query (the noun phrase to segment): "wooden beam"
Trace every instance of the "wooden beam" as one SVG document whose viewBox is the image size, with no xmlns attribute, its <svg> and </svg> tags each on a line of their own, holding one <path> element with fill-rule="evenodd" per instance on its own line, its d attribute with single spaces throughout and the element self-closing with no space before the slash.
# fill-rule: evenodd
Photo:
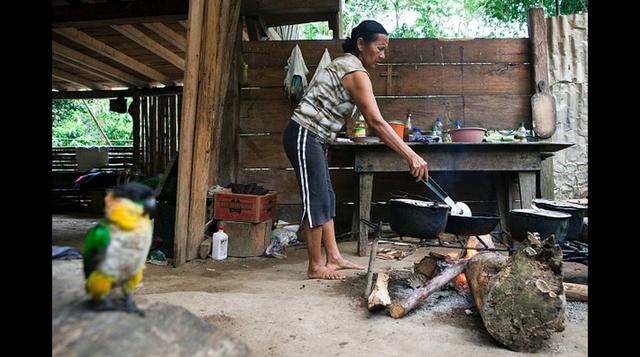
<svg viewBox="0 0 640 357">
<path fill-rule="evenodd" d="M 52 70 L 52 77 L 63 80 L 89 88 L 93 89 L 104 90 L 108 89 L 108 87 L 91 81 L 87 79 L 77 75 L 58 69 L 54 67 Z"/>
<path fill-rule="evenodd" d="M 341 12 L 337 12 L 335 13 L 327 15 L 329 16 L 329 26 L 333 32 L 333 39 L 342 39 L 343 37 L 343 27 L 342 16 Z"/>
<path fill-rule="evenodd" d="M 241 15 L 248 16 L 261 16 L 271 14 L 290 14 L 313 13 L 334 13 L 340 11 L 340 1 L 332 0 L 272 0 L 268 1 L 260 0 L 242 0 Z"/>
<path fill-rule="evenodd" d="M 135 1 L 128 1 L 86 4 L 79 4 L 67 6 L 52 6 L 52 17 L 53 27 L 100 26 L 106 26 L 116 24 L 124 24 L 154 22 L 173 22 L 187 18 L 188 2 L 183 0 L 137 0 Z"/>
<path fill-rule="evenodd" d="M 185 21 L 178 21 L 178 23 L 184 27 L 188 32 L 189 29 L 189 22 Z"/>
<path fill-rule="evenodd" d="M 58 55 L 69 59 L 110 76 L 130 85 L 141 88 L 149 86 L 147 82 L 125 72 L 104 63 L 80 52 L 53 41 L 52 44 L 52 50 L 55 55 Z"/>
<path fill-rule="evenodd" d="M 198 79 L 204 10 L 204 0 L 189 0 L 189 26 L 194 31 L 188 31 L 183 97 L 179 136 L 178 171 L 178 176 L 176 204 L 176 216 L 174 240 L 174 266 L 178 267 L 186 262 L 187 258 L 188 230 L 189 223 L 191 180 L 193 156 L 193 142 L 195 126 L 195 119 L 198 89 Z"/>
<path fill-rule="evenodd" d="M 53 100 L 66 99 L 84 99 L 107 98 L 116 98 L 120 96 L 128 97 L 135 96 L 163 96 L 181 94 L 184 88 L 180 86 L 176 87 L 172 86 L 173 87 L 136 89 L 118 90 L 90 91 L 76 91 L 53 93 Z"/>
<path fill-rule="evenodd" d="M 165 85 L 170 85 L 174 83 L 169 77 L 115 49 L 102 42 L 97 40 L 90 36 L 74 28 L 57 28 L 52 31 L 103 55 L 144 75 Z"/>
<path fill-rule="evenodd" d="M 81 64 L 67 58 L 54 54 L 52 55 L 53 60 L 58 62 L 63 63 L 74 68 L 87 73 L 101 78 L 105 80 L 121 86 L 127 87 L 128 85 L 123 82 L 113 78 L 103 73 L 82 65 Z"/>
<path fill-rule="evenodd" d="M 111 28 L 112 28 L 131 40 L 137 43 L 163 59 L 184 71 L 185 64 L 184 59 L 165 47 L 131 25 L 112 25 Z"/>
<path fill-rule="evenodd" d="M 329 21 L 329 13 L 306 13 L 304 14 L 280 14 L 264 15 L 260 16 L 268 27 L 273 27 L 314 22 Z"/>
<path fill-rule="evenodd" d="M 67 91 L 78 90 L 74 88 L 74 87 L 66 85 L 62 83 L 58 82 L 52 82 L 52 88 L 57 90 L 60 91 Z M 55 94 L 57 93 L 53 93 L 51 94 Z"/>
<path fill-rule="evenodd" d="M 529 45 L 532 67 L 531 86 L 534 94 L 536 91 L 537 84 L 542 79 L 549 85 L 548 65 L 547 56 L 548 49 L 547 42 L 547 38 L 546 21 L 544 17 L 544 9 L 540 8 L 530 8 L 528 14 L 528 23 Z M 553 158 L 549 157 L 542 162 L 540 173 L 540 193 L 542 198 L 551 199 L 555 199 L 554 190 L 555 184 L 553 170 Z"/>
<path fill-rule="evenodd" d="M 155 22 L 153 23 L 148 23 L 142 24 L 146 27 L 163 38 L 174 46 L 182 51 L 186 51 L 186 38 L 162 23 Z"/>
</svg>

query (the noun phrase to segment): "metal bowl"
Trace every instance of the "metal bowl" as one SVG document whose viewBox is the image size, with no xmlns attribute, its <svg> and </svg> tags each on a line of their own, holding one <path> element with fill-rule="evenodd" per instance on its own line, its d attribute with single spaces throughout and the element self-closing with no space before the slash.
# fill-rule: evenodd
<svg viewBox="0 0 640 357">
<path fill-rule="evenodd" d="M 578 239 L 581 233 L 585 214 L 587 207 L 582 205 L 565 202 L 542 199 L 534 199 L 533 202 L 537 208 L 556 211 L 569 214 L 571 215 L 569 222 L 566 238 L 571 240 Z"/>
<path fill-rule="evenodd" d="M 445 231 L 448 216 L 449 206 L 434 202 L 408 199 L 389 199 L 390 211 L 390 225 L 392 230 L 399 235 L 404 236 L 426 239 L 436 238 Z"/>
<path fill-rule="evenodd" d="M 449 215 L 447 222 L 445 232 L 458 235 L 473 236 L 488 234 L 496 227 L 500 220 L 499 216 L 488 214 L 479 214 L 481 215 L 468 217 L 468 216 Z"/>
<path fill-rule="evenodd" d="M 562 242 L 566 237 L 568 229 L 569 220 L 571 216 L 570 214 L 554 211 L 539 209 L 515 209 L 510 212 L 508 224 L 512 238 L 517 241 L 523 242 L 527 236 L 527 232 L 538 232 L 540 236 L 543 240 L 553 233 L 555 237 L 556 242 Z"/>
</svg>

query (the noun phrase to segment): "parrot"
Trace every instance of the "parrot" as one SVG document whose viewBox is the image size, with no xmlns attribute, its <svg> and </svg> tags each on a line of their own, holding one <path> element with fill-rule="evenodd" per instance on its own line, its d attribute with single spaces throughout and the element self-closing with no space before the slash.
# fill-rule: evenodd
<svg viewBox="0 0 640 357">
<path fill-rule="evenodd" d="M 93 306 L 100 310 L 119 310 L 144 316 L 144 312 L 137 307 L 133 299 L 133 293 L 142 280 L 142 274 L 152 241 L 153 230 L 152 219 L 155 210 L 156 200 L 153 190 L 142 183 L 132 182 L 109 189 L 104 199 L 105 205 L 104 216 L 95 226 L 88 230 L 83 243 L 83 267 L 85 279 L 85 292 L 90 295 Z M 113 288 L 120 287 L 125 298 L 123 304 L 115 304 L 107 298 Z"/>
</svg>

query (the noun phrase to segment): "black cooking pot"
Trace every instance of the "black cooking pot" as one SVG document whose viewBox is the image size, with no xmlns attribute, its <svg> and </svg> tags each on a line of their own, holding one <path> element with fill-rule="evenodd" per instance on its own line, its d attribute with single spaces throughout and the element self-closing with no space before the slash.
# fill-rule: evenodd
<svg viewBox="0 0 640 357">
<path fill-rule="evenodd" d="M 480 215 L 470 217 L 466 216 L 450 215 L 447 221 L 445 232 L 458 235 L 473 236 L 488 234 L 496 227 L 500 220 L 499 216 L 488 214 L 478 214 Z"/>
<path fill-rule="evenodd" d="M 581 233 L 584 221 L 584 217 L 587 207 L 582 205 L 558 201 L 555 201 L 543 199 L 534 199 L 533 202 L 536 207 L 548 210 L 563 212 L 571 215 L 568 226 L 568 230 L 566 238 L 572 240 L 578 239 Z"/>
<path fill-rule="evenodd" d="M 409 199 L 389 199 L 390 211 L 390 225 L 392 230 L 401 236 L 405 236 L 426 239 L 437 238 L 439 234 L 444 233 L 447 221 L 449 206 L 429 201 L 425 201 Z"/>
<path fill-rule="evenodd" d="M 508 225 L 509 225 L 511 235 L 514 240 L 522 242 L 527 238 L 527 232 L 535 232 L 539 233 L 541 239 L 546 239 L 549 235 L 554 234 L 556 242 L 561 242 L 566 238 L 569 222 L 571 215 L 566 213 L 540 209 L 515 209 L 510 212 Z"/>
</svg>

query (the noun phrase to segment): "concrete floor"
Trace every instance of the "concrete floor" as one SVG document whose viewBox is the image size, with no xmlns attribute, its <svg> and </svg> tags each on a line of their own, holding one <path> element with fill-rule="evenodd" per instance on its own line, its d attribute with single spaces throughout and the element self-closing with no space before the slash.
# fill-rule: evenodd
<svg viewBox="0 0 640 357">
<path fill-rule="evenodd" d="M 145 300 L 179 305 L 222 329 L 228 334 L 245 342 L 256 356 L 360 356 L 364 355 L 445 356 L 522 356 L 497 344 L 485 330 L 478 313 L 466 314 L 465 309 L 473 308 L 456 294 L 450 292 L 431 297 L 419 308 L 404 318 L 393 319 L 381 312 L 372 314 L 367 310 L 362 294 L 364 290 L 364 272 L 346 271 L 348 279 L 344 281 L 310 280 L 306 278 L 306 251 L 304 247 L 287 249 L 288 258 L 281 260 L 266 257 L 246 258 L 230 258 L 226 261 L 196 260 L 177 268 L 147 264 L 142 288 L 136 293 Z M 587 356 L 588 308 L 586 303 L 570 302 L 567 309 L 568 315 L 565 331 L 553 335 L 546 347 L 535 355 L 560 356 Z M 52 219 L 53 225 L 52 244 L 80 247 L 84 232 L 100 217 L 90 216 L 55 215 Z M 421 247 L 412 255 L 401 261 L 376 260 L 376 271 L 408 269 L 429 252 Z M 366 266 L 368 258 L 355 256 L 356 241 L 343 241 L 338 244 L 345 257 Z"/>
</svg>

